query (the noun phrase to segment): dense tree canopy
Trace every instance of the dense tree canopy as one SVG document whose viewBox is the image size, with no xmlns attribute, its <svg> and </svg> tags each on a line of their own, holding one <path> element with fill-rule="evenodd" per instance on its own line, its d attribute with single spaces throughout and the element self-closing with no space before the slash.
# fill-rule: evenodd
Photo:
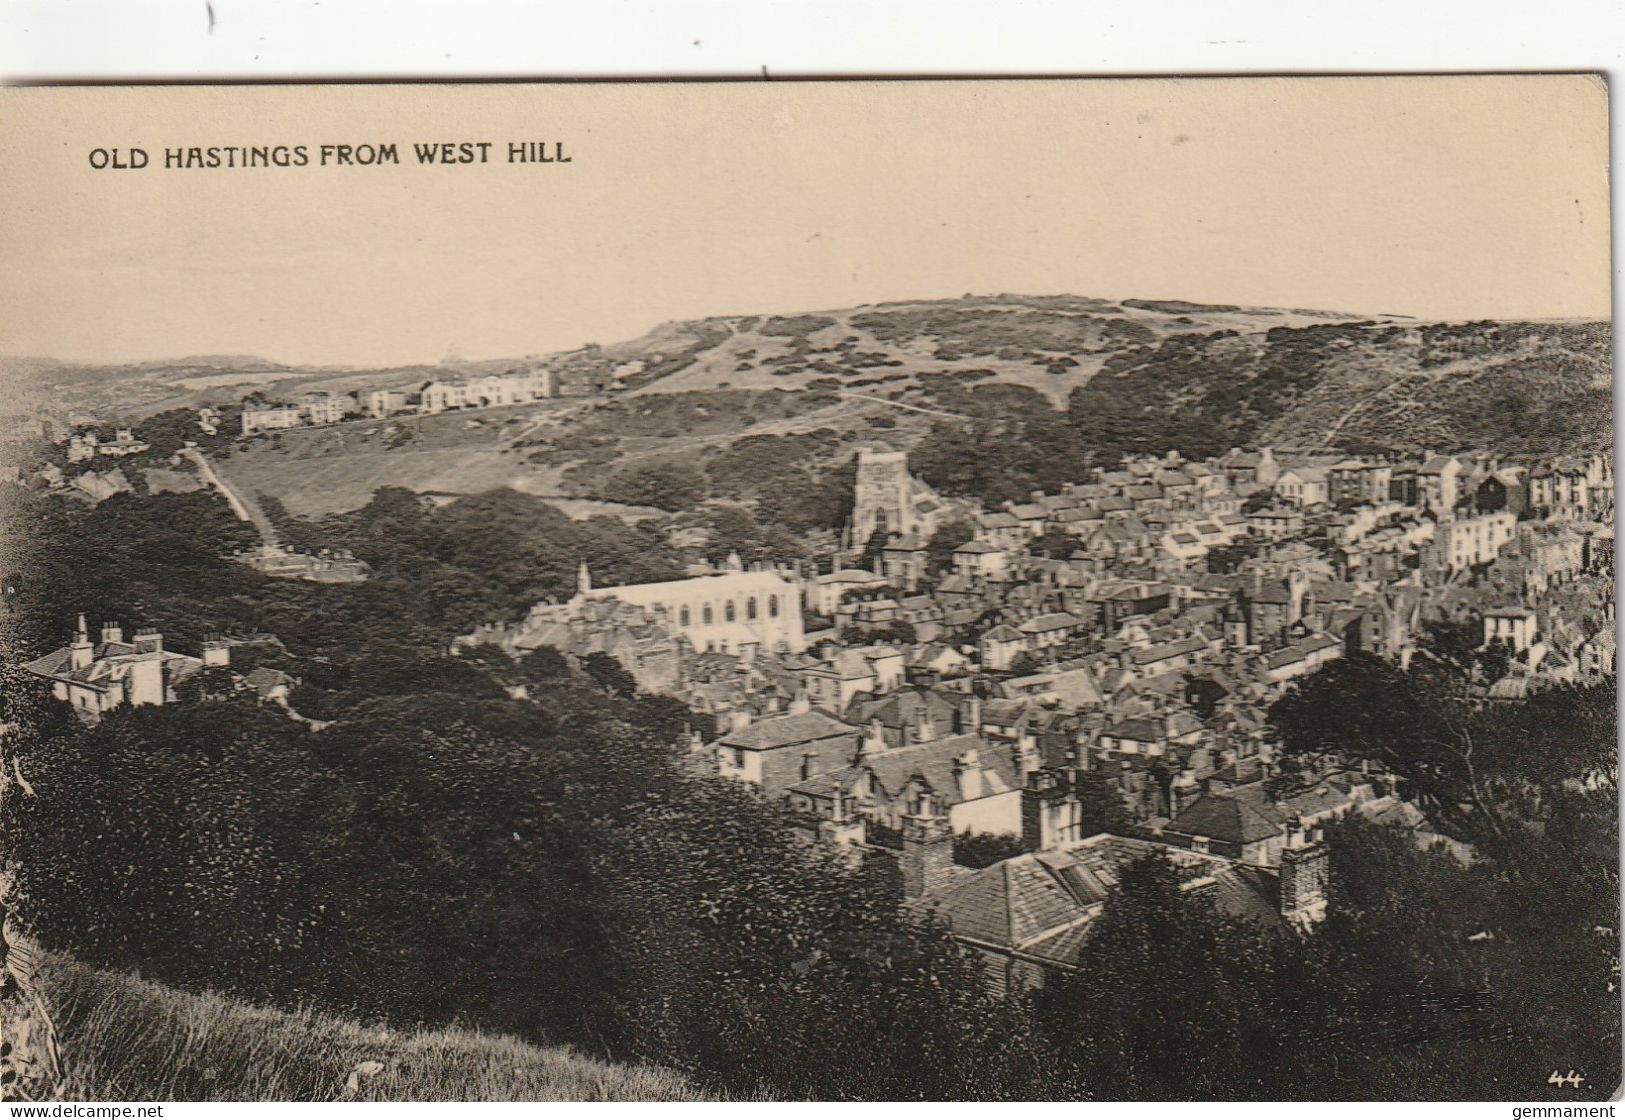
<svg viewBox="0 0 1625 1120">
<path fill-rule="evenodd" d="M 1473 846 L 1473 862 L 1419 847 L 1411 834 L 1354 820 L 1331 826 L 1330 915 L 1311 937 L 1219 912 L 1160 859 L 1127 868 L 1094 924 L 1077 973 L 1055 977 L 1033 996 L 990 997 L 975 965 L 929 916 L 901 907 L 894 863 L 878 851 L 852 865 L 800 837 L 795 818 L 736 784 L 696 776 L 685 746 L 696 717 L 673 700 L 642 695 L 615 663 L 538 651 L 516 660 L 489 649 L 449 656 L 448 639 L 485 617 L 570 591 L 583 559 L 610 581 L 662 577 L 676 566 L 662 535 L 607 520 L 572 522 L 541 501 L 501 491 L 431 508 L 410 492 L 382 490 L 365 509 L 316 524 L 283 520 L 289 538 L 352 548 L 375 568 L 369 583 L 338 588 L 267 579 L 229 558 L 250 536 L 209 495 L 119 496 L 95 506 L 24 497 L 35 533 L 8 535 L 3 556 L 11 581 L 7 664 L 57 644 L 76 613 L 162 627 L 185 643 L 212 631 L 269 631 L 260 656 L 300 677 L 294 706 L 330 724 L 320 731 L 246 695 L 202 689 L 184 704 L 122 710 L 84 728 L 14 667 L 0 672 L 4 749 L 34 793 L 5 798 L 1 823 L 26 918 L 50 946 L 181 985 L 409 1024 L 458 1021 L 630 1060 L 660 1061 L 726 1093 L 861 1099 L 1544 1097 L 1553 1060 L 1606 1090 L 1618 1081 L 1618 869 L 1612 689 L 1553 690 L 1516 703 L 1479 707 L 1456 668 L 1421 657 L 1411 672 L 1352 656 L 1305 680 L 1270 712 L 1289 759 L 1325 753 L 1384 762 L 1440 828 Z M 1123 802 L 1099 775 L 1085 774 L 1084 817 L 1090 828 L 1122 827 Z M 968 863 L 1010 854 L 1008 837 L 961 843 Z"/>
</svg>

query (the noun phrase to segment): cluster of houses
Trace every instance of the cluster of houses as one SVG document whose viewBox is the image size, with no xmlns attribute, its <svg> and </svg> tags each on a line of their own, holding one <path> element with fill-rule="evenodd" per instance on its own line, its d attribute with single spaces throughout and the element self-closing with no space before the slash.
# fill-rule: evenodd
<svg viewBox="0 0 1625 1120">
<path fill-rule="evenodd" d="M 942 498 L 912 476 L 899 452 L 860 454 L 852 524 L 829 573 L 810 577 L 791 568 L 743 571 L 736 561 L 677 584 L 583 590 L 567 604 L 542 604 L 518 627 L 485 627 L 461 641 L 614 655 L 648 690 L 674 695 L 714 720 L 714 733 L 694 736 L 696 765 L 755 787 L 801 814 L 809 833 L 854 850 L 880 847 L 900 859 L 906 888 L 985 958 L 994 986 L 1027 983 L 1043 969 L 1069 967 L 1123 862 L 1163 850 L 1221 905 L 1307 929 L 1325 909 L 1324 821 L 1352 812 L 1411 831 L 1421 843 L 1462 851 L 1432 830 L 1390 774 L 1346 768 L 1334 759 L 1284 775 L 1265 718 L 1271 703 L 1324 665 L 1357 652 L 1408 665 L 1425 622 L 1469 612 L 1483 639 L 1508 651 L 1505 677 L 1480 682 L 1486 704 L 1555 684 L 1613 677 L 1611 469 L 1606 458 L 1512 462 L 1485 454 L 1377 459 L 1326 458 L 1260 449 L 1189 463 L 1176 455 L 1132 461 L 1087 481 L 994 510 Z M 1022 853 L 977 871 L 954 862 L 953 841 L 978 832 L 1015 837 Z M 1090 783 L 1121 801 L 1124 821 L 1105 833 L 1086 814 Z M 936 534 L 957 522 L 965 539 L 945 559 Z M 786 623 L 761 629 L 769 584 Z"/>
<path fill-rule="evenodd" d="M 613 385 L 612 376 L 586 369 L 574 369 L 562 374 L 543 364 L 479 375 L 430 378 L 410 388 L 375 388 L 346 393 L 311 391 L 292 402 L 271 402 L 254 395 L 242 402 L 241 433 L 245 437 L 261 432 L 330 425 L 357 418 L 381 419 L 400 414 L 432 415 L 457 410 L 521 405 L 560 396 L 581 396 L 602 393 Z"/>
<path fill-rule="evenodd" d="M 117 428 L 114 440 L 101 441 L 94 430 L 79 432 L 70 436 L 67 446 L 67 457 L 69 464 L 90 461 L 98 457 L 120 458 L 144 453 L 150 450 L 150 445 L 134 436 L 130 428 Z"/>
<path fill-rule="evenodd" d="M 518 624 L 481 626 L 452 645 L 613 656 L 646 691 L 677 697 L 711 723 L 691 741 L 693 765 L 787 805 L 808 833 L 849 854 L 878 850 L 897 860 L 908 898 L 935 911 L 982 960 L 995 990 L 1028 985 L 1048 970 L 1075 968 L 1090 925 L 1127 862 L 1161 851 L 1181 870 L 1187 889 L 1230 911 L 1308 931 L 1327 908 L 1326 822 L 1352 813 L 1408 831 L 1419 844 L 1472 855 L 1434 831 L 1393 775 L 1328 757 L 1283 767 L 1266 718 L 1272 704 L 1326 664 L 1360 653 L 1408 666 L 1429 622 L 1467 622 L 1479 632 L 1483 661 L 1471 686 L 1485 705 L 1515 699 L 1539 688 L 1613 679 L 1613 486 L 1607 457 L 1513 460 L 1487 453 L 1351 459 L 1262 448 L 1191 462 L 1175 454 L 1141 459 L 995 510 L 940 496 L 909 473 L 905 454 L 879 449 L 860 454 L 851 524 L 822 575 L 791 565 L 699 564 L 685 580 L 600 588 L 584 565 L 568 601 L 539 603 Z M 27 666 L 79 709 L 165 701 L 172 685 L 219 653 L 181 660 L 143 635 L 91 645 L 82 628 L 73 645 Z M 977 869 L 955 860 L 955 844 L 982 833 L 1005 838 L 1009 855 Z M 400 407 L 466 408 L 470 399 L 436 393 Z M 321 556 L 298 561 L 343 570 L 353 557 Z"/>
</svg>

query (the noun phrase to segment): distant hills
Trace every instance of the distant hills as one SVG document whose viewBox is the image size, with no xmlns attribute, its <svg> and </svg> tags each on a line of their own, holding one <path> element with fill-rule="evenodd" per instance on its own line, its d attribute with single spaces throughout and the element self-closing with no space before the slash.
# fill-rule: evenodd
<svg viewBox="0 0 1625 1120">
<path fill-rule="evenodd" d="M 839 462 L 856 442 L 876 439 L 906 449 L 958 415 L 1055 410 L 1083 448 L 1105 455 L 1175 448 L 1196 456 L 1238 445 L 1302 446 L 1339 450 L 1492 447 L 1511 452 L 1554 453 L 1605 448 L 1612 439 L 1611 328 L 1603 321 L 1485 321 L 1458 323 L 1174 301 L 1000 294 L 785 314 L 724 316 L 664 324 L 638 338 L 544 356 L 555 369 L 611 377 L 625 391 L 609 402 L 564 402 L 495 423 L 441 425 L 429 443 L 287 432 L 278 451 L 252 450 L 240 465 L 269 493 L 286 467 L 299 490 L 320 477 L 356 480 L 312 496 L 323 509 L 360 504 L 373 480 L 461 492 L 487 484 L 603 498 L 608 475 L 631 464 L 657 471 L 677 462 L 704 469 L 742 443 L 772 452 L 743 462 L 810 467 Z M 373 369 L 299 368 L 251 356 L 202 356 L 103 368 L 18 359 L 0 363 L 16 382 L 48 387 L 47 399 L 109 418 L 235 398 L 254 388 L 279 396 L 309 389 L 347 390 L 509 366 L 520 359 Z M 18 393 L 8 410 L 31 408 Z"/>
<path fill-rule="evenodd" d="M 1215 434 L 1232 443 L 1268 442 L 1306 445 L 1503 446 L 1520 450 L 1563 450 L 1576 440 L 1591 446 L 1611 438 L 1611 330 L 1601 321 L 1439 323 L 1394 316 L 1371 318 L 1310 311 L 1199 305 L 1186 302 L 1002 296 L 879 305 L 836 312 L 712 319 L 670 325 L 603 353 L 618 364 L 643 359 L 647 368 L 630 379 L 645 393 L 724 388 L 833 388 L 891 397 L 917 386 L 928 392 L 941 375 L 1028 386 L 1060 406 L 1112 412 L 1120 423 L 1155 427 L 1178 415 L 1181 429 Z"/>
</svg>

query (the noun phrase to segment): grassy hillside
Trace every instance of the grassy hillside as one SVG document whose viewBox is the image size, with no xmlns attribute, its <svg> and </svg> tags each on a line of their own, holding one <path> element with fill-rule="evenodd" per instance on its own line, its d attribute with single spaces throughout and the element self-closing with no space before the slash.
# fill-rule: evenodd
<svg viewBox="0 0 1625 1120">
<path fill-rule="evenodd" d="M 1605 322 L 1422 322 L 1399 316 L 1364 318 L 1334 313 L 1156 301 L 996 295 L 790 314 L 729 316 L 665 324 L 640 338 L 553 355 L 545 360 L 563 377 L 611 378 L 625 391 L 608 399 L 565 399 L 524 407 L 287 433 L 239 450 L 233 470 L 250 489 L 278 496 L 295 515 L 318 515 L 357 508 L 383 483 L 459 494 L 504 486 L 539 495 L 634 501 L 651 491 L 650 477 L 680 473 L 683 491 L 751 501 L 762 479 L 787 496 L 870 440 L 914 450 L 936 424 L 965 427 L 967 417 L 1054 411 L 1066 421 L 1066 460 L 1174 448 L 1199 456 L 1244 443 L 1351 450 L 1490 447 L 1513 452 L 1547 453 L 1602 448 L 1611 441 L 1611 331 Z M 406 384 L 435 370 L 293 370 L 255 359 L 201 358 L 100 370 L 55 368 L 49 375 L 68 397 L 94 407 L 116 399 L 135 411 L 260 387 L 276 395 L 303 388 L 350 390 L 369 384 Z M 990 429 L 976 439 L 1024 439 L 1024 433 Z"/>
<path fill-rule="evenodd" d="M 1113 301 L 1071 296 L 998 295 L 944 300 L 898 302 L 811 313 L 725 317 L 664 325 L 641 339 L 601 351 L 601 360 L 626 371 L 627 363 L 645 359 L 645 368 L 622 376 L 636 391 L 690 391 L 699 389 L 837 387 L 858 391 L 931 384 L 933 375 L 986 372 L 1001 381 L 1029 386 L 1061 405 L 1072 390 L 1089 381 L 1107 357 L 1131 346 L 1152 345 L 1170 336 L 1227 329 L 1251 332 L 1354 317 L 1328 313 L 1138 300 Z"/>
<path fill-rule="evenodd" d="M 197 995 L 52 956 L 38 979 L 54 1013 L 65 1067 L 65 1096 L 71 1100 L 426 1101 L 664 1101 L 705 1099 L 677 1075 L 666 1070 L 605 1064 L 565 1050 L 536 1047 L 508 1038 L 455 1029 L 400 1033 L 310 1012 L 294 1014 L 250 1006 L 212 994 Z"/>
<path fill-rule="evenodd" d="M 1098 376 L 1072 395 L 1071 411 L 1085 440 L 1179 439 L 1173 444 L 1198 453 L 1244 443 L 1340 448 L 1367 446 L 1451 450 L 1475 447 L 1538 453 L 1599 449 L 1611 440 L 1611 331 L 1601 322 L 1406 323 L 1362 321 L 1251 333 L 1227 331 L 1176 337 L 1124 350 L 1107 360 Z"/>
</svg>

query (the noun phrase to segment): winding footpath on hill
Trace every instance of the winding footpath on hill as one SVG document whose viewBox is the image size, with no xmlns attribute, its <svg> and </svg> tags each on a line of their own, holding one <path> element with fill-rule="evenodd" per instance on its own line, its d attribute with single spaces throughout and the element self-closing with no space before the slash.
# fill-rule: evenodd
<svg viewBox="0 0 1625 1120">
<path fill-rule="evenodd" d="M 238 519 L 252 524 L 260 534 L 263 544 L 268 548 L 280 548 L 280 542 L 274 527 L 257 502 L 252 496 L 241 494 L 227 481 L 205 455 L 195 448 L 185 448 L 182 453 L 196 465 L 203 478 L 222 495 Z"/>
</svg>

